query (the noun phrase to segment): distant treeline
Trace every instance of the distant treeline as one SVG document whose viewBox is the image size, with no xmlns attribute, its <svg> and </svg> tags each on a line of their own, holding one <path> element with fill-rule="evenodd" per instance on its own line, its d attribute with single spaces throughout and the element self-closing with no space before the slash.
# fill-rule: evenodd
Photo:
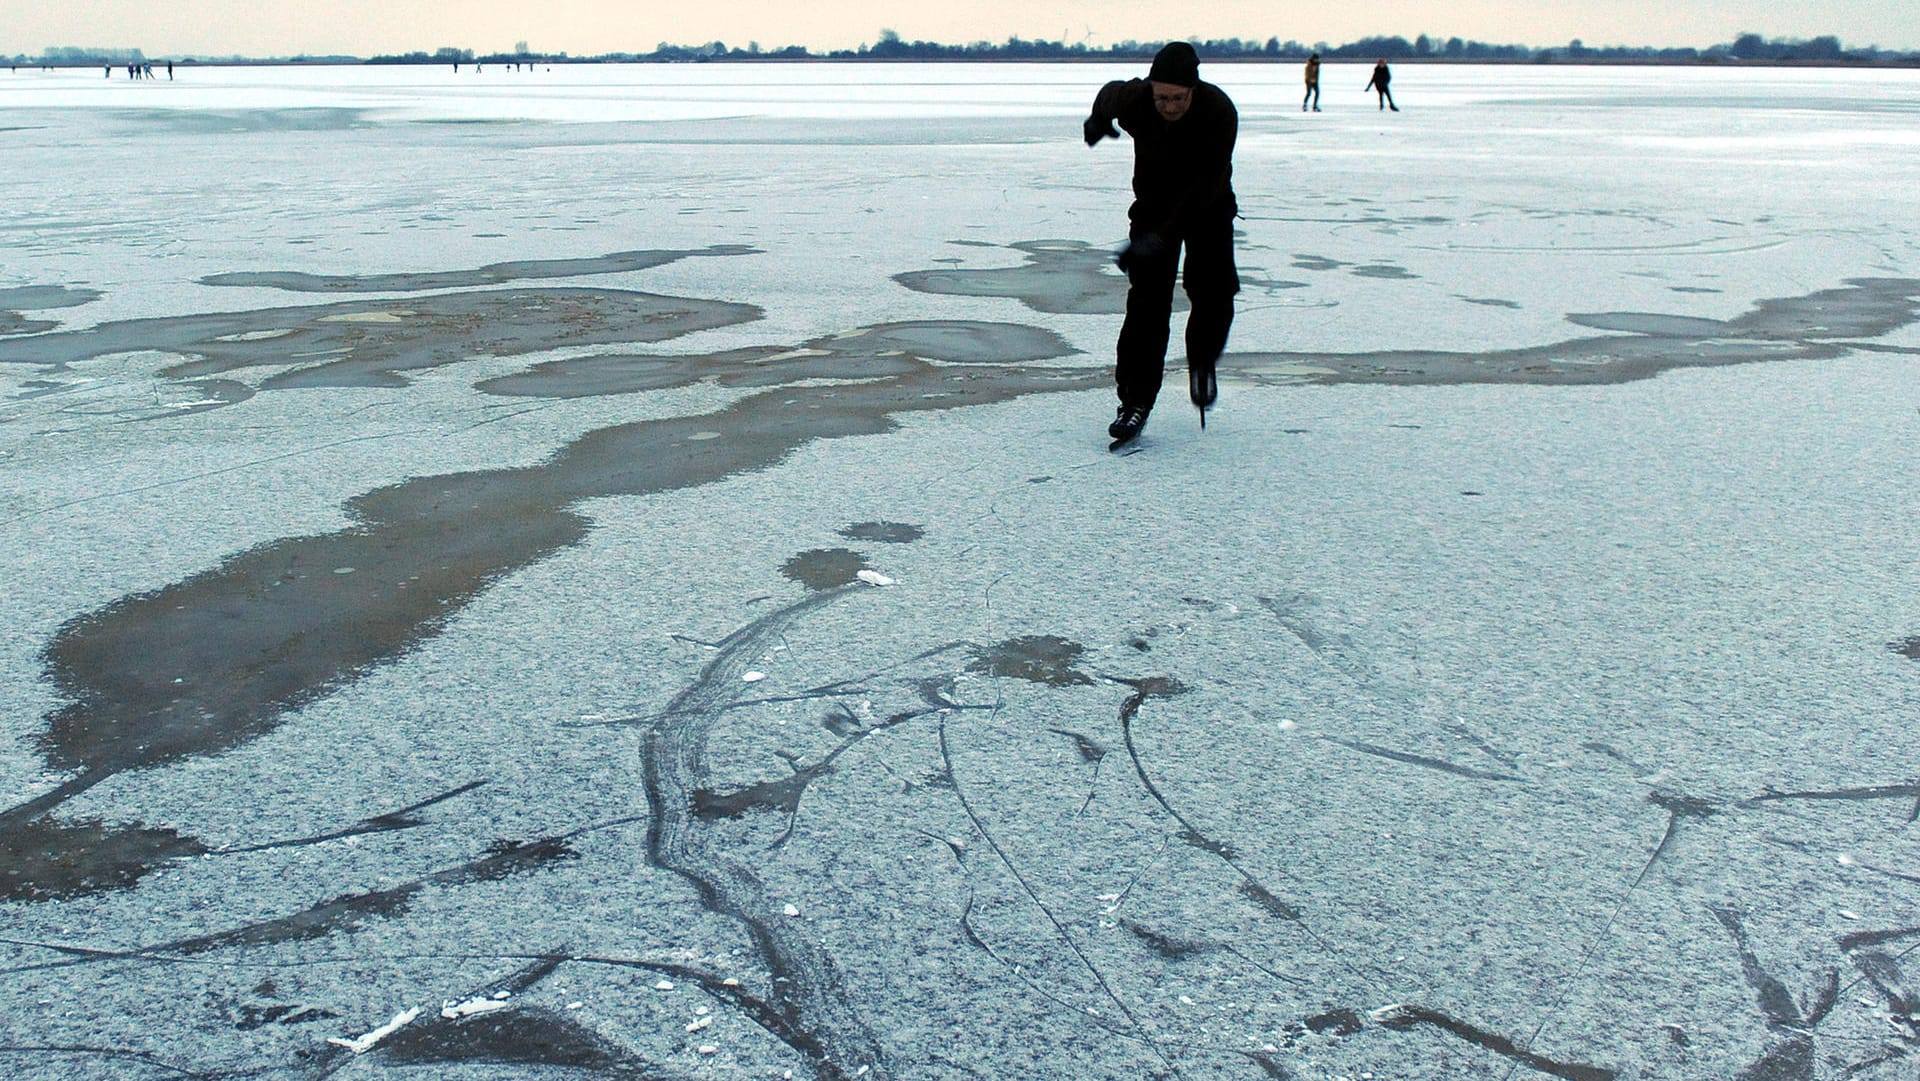
<svg viewBox="0 0 1920 1081">
<path fill-rule="evenodd" d="M 1546 47 L 1478 42 L 1459 38 L 1375 36 L 1340 45 L 1268 38 L 1264 41 L 1229 38 L 1194 42 L 1203 60 L 1302 59 L 1315 51 L 1325 59 L 1541 62 L 1641 62 L 1684 63 L 1730 61 L 1862 63 L 1920 61 L 1920 53 L 1886 51 L 1876 47 L 1848 49 L 1834 35 L 1810 39 L 1770 39 L 1749 32 L 1728 43 L 1701 49 L 1689 47 L 1591 47 L 1576 39 L 1564 46 Z M 743 49 L 716 41 L 699 47 L 662 44 L 649 54 L 612 54 L 598 59 L 637 61 L 745 61 L 765 59 L 894 60 L 1122 60 L 1150 58 L 1163 43 L 1127 41 L 1103 48 L 1053 41 L 1012 38 L 1003 43 L 946 44 L 904 40 L 893 31 L 882 31 L 878 42 L 855 49 L 816 54 L 797 46 L 764 52 L 756 42 Z"/>
<path fill-rule="evenodd" d="M 1316 51 L 1325 59 L 1556 63 L 1700 63 L 1739 62 L 1833 64 L 1864 63 L 1920 63 L 1920 52 L 1845 47 L 1836 36 L 1784 40 L 1745 32 L 1729 43 L 1706 47 L 1588 46 L 1579 40 L 1553 47 L 1485 43 L 1458 38 L 1375 36 L 1340 45 L 1271 38 L 1262 41 L 1234 38 L 1194 42 L 1202 58 L 1214 60 L 1300 59 Z M 961 46 L 903 39 L 892 30 L 883 30 L 877 42 L 854 49 L 815 53 L 799 45 L 764 50 L 756 41 L 741 49 L 718 41 L 692 46 L 662 43 L 648 53 L 617 52 L 580 57 L 531 51 L 521 42 L 514 51 L 476 54 L 474 50 L 450 47 L 367 58 L 340 56 L 279 58 L 278 62 L 396 64 L 459 64 L 790 61 L 794 60 L 909 61 L 1130 60 L 1150 58 L 1163 43 L 1126 41 L 1105 47 L 1012 37 L 1003 43 L 978 42 Z M 60 48 L 50 48 L 40 57 L 15 56 L 10 63 L 25 65 L 121 64 L 146 60 L 139 49 Z M 261 61 L 232 57 L 203 62 L 242 63 Z"/>
</svg>

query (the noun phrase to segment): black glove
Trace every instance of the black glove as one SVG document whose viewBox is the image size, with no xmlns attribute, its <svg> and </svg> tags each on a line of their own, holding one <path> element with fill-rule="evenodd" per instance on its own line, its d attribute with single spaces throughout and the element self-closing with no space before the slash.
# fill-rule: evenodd
<svg viewBox="0 0 1920 1081">
<path fill-rule="evenodd" d="M 1086 144 L 1090 147 L 1094 146 L 1103 138 L 1118 138 L 1120 134 L 1111 119 L 1103 119 L 1096 116 L 1091 116 L 1083 123 L 1083 133 Z"/>
<path fill-rule="evenodd" d="M 1134 266 L 1159 259 L 1164 254 L 1165 244 L 1158 235 L 1149 233 L 1132 238 L 1115 256 L 1115 265 L 1125 273 L 1130 273 Z"/>
</svg>

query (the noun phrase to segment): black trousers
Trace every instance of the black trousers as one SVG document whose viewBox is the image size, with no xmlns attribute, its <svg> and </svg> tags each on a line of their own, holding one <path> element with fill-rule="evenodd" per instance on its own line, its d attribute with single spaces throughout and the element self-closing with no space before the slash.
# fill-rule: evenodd
<svg viewBox="0 0 1920 1081">
<path fill-rule="evenodd" d="M 1173 290 L 1185 250 L 1184 287 L 1191 307 L 1184 334 L 1188 363 L 1213 364 L 1225 349 L 1233 318 L 1233 297 L 1241 289 L 1233 254 L 1233 218 L 1227 216 L 1192 227 L 1185 235 L 1163 236 L 1164 245 L 1157 259 L 1130 261 L 1126 313 L 1116 350 L 1115 388 L 1121 404 L 1152 409 L 1162 383 L 1172 315 Z M 1136 226 L 1134 239 L 1144 235 Z"/>
</svg>

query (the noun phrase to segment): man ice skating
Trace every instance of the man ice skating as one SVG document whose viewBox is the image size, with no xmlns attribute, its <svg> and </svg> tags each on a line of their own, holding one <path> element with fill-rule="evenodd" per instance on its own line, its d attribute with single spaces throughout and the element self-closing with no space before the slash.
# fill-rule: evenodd
<svg viewBox="0 0 1920 1081">
<path fill-rule="evenodd" d="M 1394 112 L 1400 111 L 1394 102 L 1390 91 L 1391 73 L 1385 59 L 1378 59 L 1370 80 L 1365 89 L 1377 91 L 1382 110 L 1390 108 Z"/>
<path fill-rule="evenodd" d="M 1319 101 L 1320 91 L 1320 77 L 1321 59 L 1319 53 L 1315 52 L 1310 55 L 1305 64 L 1304 74 L 1306 91 L 1302 106 L 1302 111 L 1308 111 L 1309 102 L 1313 111 L 1320 111 Z"/>
<path fill-rule="evenodd" d="M 1158 52 L 1145 79 L 1109 81 L 1098 93 L 1082 131 L 1090 147 L 1124 129 L 1133 140 L 1135 157 L 1129 243 L 1116 260 L 1129 279 L 1126 315 L 1116 349 L 1115 377 L 1119 406 L 1108 433 L 1119 444 L 1138 436 L 1154 404 L 1163 378 L 1175 280 L 1185 248 L 1184 285 L 1191 309 L 1185 332 L 1191 401 L 1204 412 L 1216 399 L 1215 364 L 1226 343 L 1233 316 L 1233 296 L 1241 289 L 1233 254 L 1233 221 L 1239 209 L 1231 186 L 1231 158 L 1237 135 L 1237 110 L 1224 91 L 1199 79 L 1197 52 L 1186 42 L 1172 42 Z"/>
</svg>

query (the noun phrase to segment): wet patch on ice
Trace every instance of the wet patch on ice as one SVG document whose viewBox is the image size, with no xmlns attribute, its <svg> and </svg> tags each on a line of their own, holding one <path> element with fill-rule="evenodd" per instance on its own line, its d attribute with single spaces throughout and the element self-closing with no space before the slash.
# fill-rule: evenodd
<svg viewBox="0 0 1920 1081">
<path fill-rule="evenodd" d="M 538 1007 L 506 1007 L 456 1019 L 435 1018 L 433 1023 L 408 1025 L 382 1041 L 377 1049 L 383 1060 L 400 1065 L 457 1064 L 534 1067 L 559 1067 L 592 1072 L 592 1076 L 635 1079 L 661 1076 L 649 1063 L 561 1013 Z"/>
<path fill-rule="evenodd" d="M 1296 254 L 1291 265 L 1296 269 L 1312 271 L 1329 271 L 1352 265 L 1346 262 L 1325 257 L 1307 254 Z"/>
<path fill-rule="evenodd" d="M 459 362 L 479 355 L 512 356 L 567 346 L 660 341 L 690 333 L 757 320 L 763 312 L 753 305 L 616 290 L 556 288 L 467 292 L 408 298 L 404 303 L 365 301 L 108 323 L 88 330 L 28 337 L 11 343 L 0 360 L 59 368 L 101 356 L 145 350 L 195 357 L 162 370 L 162 376 L 184 380 L 248 369 L 281 369 L 259 383 L 262 390 L 302 387 L 397 387 L 406 385 L 405 372 Z"/>
<path fill-rule="evenodd" d="M 1167 961 L 1185 961 L 1215 949 L 1211 944 L 1181 937 L 1171 932 L 1155 930 L 1136 920 L 1123 917 L 1117 921 L 1120 926 L 1131 934 L 1156 955 Z"/>
<path fill-rule="evenodd" d="M 898 354 L 958 364 L 1014 364 L 1057 358 L 1076 352 L 1052 331 L 1027 325 L 959 320 L 897 322 L 870 326 L 845 335 L 812 341 L 805 347 L 846 356 L 884 356 Z"/>
<path fill-rule="evenodd" d="M 0 335 L 33 334 L 53 329 L 59 325 L 57 321 L 25 318 L 24 312 L 74 307 L 95 301 L 104 294 L 94 289 L 59 286 L 21 286 L 0 289 Z"/>
<path fill-rule="evenodd" d="M 252 1031 L 272 1026 L 294 1026 L 338 1018 L 338 1014 L 327 1008 L 288 1002 L 240 1002 L 227 1000 L 217 995 L 209 995 L 209 1005 L 237 1031 Z M 276 997 L 273 981 L 268 980 L 255 987 L 253 994 L 270 999 Z"/>
<path fill-rule="evenodd" d="M 915 542 L 925 536 L 924 528 L 916 525 L 894 522 L 867 522 L 854 524 L 840 529 L 839 534 L 848 539 L 900 544 Z"/>
<path fill-rule="evenodd" d="M 1473 353 L 1429 351 L 1385 351 L 1361 353 L 1230 353 L 1221 365 L 1256 381 L 1283 383 L 1436 385 L 1470 383 L 1517 383 L 1547 385 L 1607 384 L 1647 378 L 1670 369 L 1776 361 L 1831 359 L 1870 345 L 1854 340 L 1881 337 L 1920 320 L 1920 279 L 1862 278 L 1802 297 L 1761 300 L 1750 313 L 1728 320 L 1648 313 L 1575 313 L 1566 318 L 1575 325 L 1616 332 L 1607 336 L 1575 339 L 1532 348 Z"/>
<path fill-rule="evenodd" d="M 1467 303 L 1481 306 L 1496 307 L 1519 311 L 1521 305 L 1515 301 L 1492 298 L 1479 298 L 1463 296 L 1457 297 Z"/>
<path fill-rule="evenodd" d="M 1913 636 L 1902 640 L 1890 643 L 1889 648 L 1894 652 L 1913 660 L 1920 660 L 1920 636 Z"/>
<path fill-rule="evenodd" d="M 38 333 L 55 328 L 59 323 L 46 320 L 28 320 L 17 312 L 0 310 L 0 335 L 29 334 Z"/>
<path fill-rule="evenodd" d="M 1062 240 L 1035 240 L 1008 245 L 1028 257 L 1023 265 L 1008 268 L 923 270 L 898 274 L 893 279 L 909 289 L 930 294 L 1015 299 L 1037 311 L 1058 314 L 1122 314 L 1125 310 L 1126 278 L 1111 269 L 1113 254 L 1080 241 Z"/>
<path fill-rule="evenodd" d="M 126 950 L 69 950 L 80 955 L 59 965 L 171 955 L 193 955 L 225 949 L 304 941 L 359 931 L 371 921 L 404 915 L 427 890 L 498 881 L 578 857 L 566 837 L 548 837 L 526 842 L 496 841 L 484 856 L 389 887 L 346 894 L 288 915 L 254 922 L 214 932 L 150 944 Z"/>
<path fill-rule="evenodd" d="M 32 742 L 51 767 L 70 775 L 64 783 L 0 813 L 2 837 L 114 775 L 232 749 L 277 729 L 288 713 L 409 652 L 499 579 L 583 540 L 590 522 L 570 508 L 581 500 L 688 488 L 775 464 L 811 440 L 886 433 L 900 414 L 990 404 L 1036 393 L 1089 389 L 1106 384 L 1106 373 L 987 365 L 950 368 L 903 355 L 894 359 L 898 374 L 855 385 L 780 386 L 748 396 L 715 413 L 634 422 L 587 433 L 536 467 L 415 478 L 356 497 L 346 507 L 352 525 L 335 533 L 276 541 L 233 556 L 217 567 L 157 591 L 129 596 L 63 625 L 43 654 L 49 675 L 65 701 Z M 489 528 L 471 528 L 481 514 Z"/>
<path fill-rule="evenodd" d="M 764 347 L 733 350 L 701 355 L 604 355 L 540 363 L 525 371 L 481 381 L 474 388 L 484 393 L 503 396 L 567 399 L 643 392 L 685 386 L 701 379 L 748 371 L 748 367 L 779 354 L 782 350 Z"/>
<path fill-rule="evenodd" d="M 148 874 L 172 859 L 204 854 L 206 846 L 171 829 L 148 828 L 135 823 L 110 827 L 97 820 L 80 820 L 64 823 L 41 818 L 0 831 L 0 900 L 32 902 L 54 900 L 131 887 Z"/>
<path fill-rule="evenodd" d="M 882 379 L 912 374 L 925 360 L 957 364 L 1018 364 L 1069 357 L 1078 351 L 1051 330 L 1019 324 L 954 320 L 879 324 L 843 334 L 814 339 L 798 347 L 756 347 L 699 355 L 608 355 L 544 362 L 522 372 L 483 381 L 475 385 L 481 392 L 505 396 L 572 398 L 656 390 L 709 379 L 723 386 L 748 387 L 774 386 L 802 379 Z"/>
<path fill-rule="evenodd" d="M 999 677 L 1014 678 L 1052 686 L 1091 685 L 1095 680 L 1072 667 L 1086 651 L 1083 645 L 1058 636 L 1042 635 L 1014 637 L 991 647 L 976 647 L 974 660 L 966 667 L 968 671 Z"/>
<path fill-rule="evenodd" d="M 473 270 L 356 275 L 317 275 L 296 271 L 222 273 L 200 278 L 202 285 L 268 288 L 299 292 L 408 292 L 488 286 L 520 281 L 631 272 L 663 266 L 689 257 L 758 254 L 758 249 L 736 245 L 717 245 L 702 249 L 680 250 L 633 250 L 583 258 L 509 261 L 487 265 Z M 0 306 L 6 306 L 4 292 L 0 292 Z"/>
<path fill-rule="evenodd" d="M 1396 280 L 1416 280 L 1420 277 L 1399 266 L 1388 264 L 1371 264 L 1357 267 L 1352 272 L 1355 276 L 1375 279 Z"/>
<path fill-rule="evenodd" d="M 796 555 L 781 568 L 781 574 L 813 591 L 831 590 L 858 581 L 860 572 L 869 568 L 864 556 L 857 552 L 844 548 L 815 549 Z"/>
<path fill-rule="evenodd" d="M 363 109 L 314 107 L 309 108 L 211 109 L 130 109 L 113 111 L 110 115 L 123 123 L 145 129 L 155 128 L 196 135 L 347 131 L 374 126 Z"/>
<path fill-rule="evenodd" d="M 61 286 L 22 286 L 16 287 L 0 288 L 0 309 L 19 311 L 56 309 L 80 306 L 99 299 L 104 294 L 97 290 L 89 288 Z"/>
</svg>

